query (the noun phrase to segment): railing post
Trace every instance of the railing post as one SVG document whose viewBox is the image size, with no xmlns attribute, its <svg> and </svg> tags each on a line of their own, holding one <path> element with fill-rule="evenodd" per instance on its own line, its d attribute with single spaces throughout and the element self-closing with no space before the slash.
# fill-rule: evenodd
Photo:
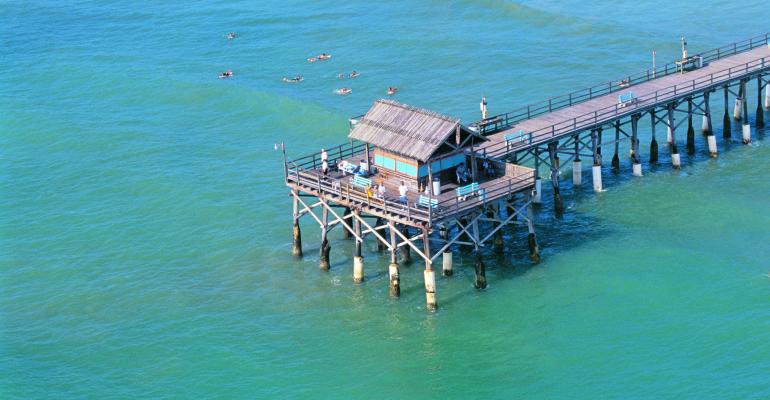
<svg viewBox="0 0 770 400">
<path fill-rule="evenodd" d="M 532 106 L 528 105 L 527 108 L 527 118 L 530 119 L 531 117 L 530 107 Z"/>
<path fill-rule="evenodd" d="M 549 112 L 552 112 L 552 99 L 549 98 L 548 102 L 549 106 Z"/>
</svg>

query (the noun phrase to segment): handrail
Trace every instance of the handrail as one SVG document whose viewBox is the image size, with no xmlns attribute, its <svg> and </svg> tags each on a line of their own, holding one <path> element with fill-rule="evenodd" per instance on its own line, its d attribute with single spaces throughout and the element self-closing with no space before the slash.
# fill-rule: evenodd
<svg viewBox="0 0 770 400">
<path fill-rule="evenodd" d="M 684 93 L 689 93 L 715 85 L 715 81 L 720 85 L 722 78 L 733 79 L 766 69 L 770 69 L 770 57 L 764 57 L 759 59 L 751 60 L 746 63 L 723 70 L 713 72 L 709 75 L 671 86 L 640 97 L 632 104 L 622 106 L 616 104 L 529 132 L 530 137 L 526 144 L 516 143 L 510 145 L 505 141 L 483 148 L 488 156 L 498 158 L 517 148 L 537 144 L 548 141 L 554 137 L 582 129 L 586 126 L 597 125 L 611 120 L 620 115 L 627 115 L 643 107 L 679 97 Z"/>
<path fill-rule="evenodd" d="M 589 100 L 642 83 L 679 72 L 675 60 L 655 69 L 650 69 L 615 80 L 599 84 L 588 88 L 575 91 L 550 98 L 538 103 L 527 105 L 509 112 L 493 116 L 470 124 L 477 127 L 480 134 L 484 135 L 502 130 L 524 120 Z M 751 38 L 693 55 L 702 57 L 704 63 L 717 60 L 759 47 L 770 43 L 770 33 Z M 495 122 L 485 124 L 485 120 Z"/>
<path fill-rule="evenodd" d="M 343 144 L 327 149 L 328 161 L 329 165 L 333 165 L 341 160 L 358 155 L 365 152 L 365 144 L 355 140 L 353 140 L 348 143 Z M 299 167 L 306 169 L 320 169 L 321 165 L 320 155 L 320 151 L 290 160 L 287 160 L 287 165 L 291 163 Z"/>
</svg>

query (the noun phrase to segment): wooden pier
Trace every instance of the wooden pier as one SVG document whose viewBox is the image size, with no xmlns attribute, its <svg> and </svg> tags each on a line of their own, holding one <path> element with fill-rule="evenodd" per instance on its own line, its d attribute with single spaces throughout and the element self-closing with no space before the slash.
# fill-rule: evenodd
<svg viewBox="0 0 770 400">
<path fill-rule="evenodd" d="M 770 108 L 770 44 L 768 34 L 691 56 L 684 49 L 681 59 L 660 67 L 465 125 L 456 119 L 389 100 L 378 100 L 365 115 L 352 119 L 347 143 L 288 161 L 283 146 L 284 176 L 293 200 L 294 256 L 302 256 L 300 217 L 310 216 L 321 228 L 320 268 L 328 269 L 331 246 L 327 235 L 336 225 L 356 241 L 352 281 L 361 283 L 365 278 L 361 244 L 369 236 L 390 252 L 389 278 L 391 295 L 400 295 L 399 263 L 411 262 L 412 252 L 423 260 L 427 308 L 437 308 L 434 261 L 442 256 L 442 275 L 452 276 L 452 246 L 472 246 L 476 255 L 476 288 L 486 288 L 485 268 L 479 249 L 489 244 L 502 250 L 502 228 L 517 223 L 528 227 L 527 244 L 532 260 L 539 261 L 532 204 L 541 202 L 542 186 L 538 173 L 542 165 L 549 169 L 556 213 L 564 212 L 559 185 L 560 171 L 572 160 L 573 185 L 582 185 L 582 156 L 592 158 L 593 189 L 602 191 L 602 145 L 614 145 L 612 169 L 619 169 L 618 143 L 623 139 L 631 139 L 632 174 L 642 176 L 638 121 L 649 116 L 652 128 L 649 162 L 658 162 L 658 148 L 655 129 L 659 123 L 666 127 L 669 152 L 674 168 L 681 165 L 676 131 L 687 121 L 686 152 L 695 152 L 693 116 L 701 116 L 710 156 L 717 157 L 718 150 L 712 127 L 710 96 L 719 89 L 724 92 L 723 136 L 731 136 L 730 95 L 736 99 L 732 118 L 742 121 L 742 142 L 751 142 L 748 83 L 757 81 L 756 127 L 764 126 L 764 108 Z M 606 131 L 615 133 L 611 141 L 601 142 Z M 676 121 L 681 113 L 688 117 Z"/>
</svg>

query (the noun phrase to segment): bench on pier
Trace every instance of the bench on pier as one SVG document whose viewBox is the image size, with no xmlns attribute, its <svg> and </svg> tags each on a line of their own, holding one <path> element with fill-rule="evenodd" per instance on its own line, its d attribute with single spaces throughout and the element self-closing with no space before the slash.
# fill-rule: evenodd
<svg viewBox="0 0 770 400">
<path fill-rule="evenodd" d="M 372 182 L 371 179 L 365 178 L 359 175 L 354 175 L 351 179 L 351 184 L 354 186 L 364 189 L 372 186 Z"/>
<path fill-rule="evenodd" d="M 621 107 L 625 107 L 629 105 L 633 104 L 638 101 L 638 99 L 635 94 L 634 92 L 628 92 L 618 96 L 618 105 Z"/>
<path fill-rule="evenodd" d="M 680 73 L 684 73 L 685 71 L 689 71 L 704 67 L 703 66 L 703 60 L 701 56 L 692 56 L 676 61 L 675 62 L 676 66 Z"/>
<path fill-rule="evenodd" d="M 463 200 L 469 196 L 475 194 L 479 189 L 479 184 L 476 182 L 470 184 L 465 186 L 459 187 L 456 189 L 457 197 Z"/>
<path fill-rule="evenodd" d="M 436 208 L 438 204 L 438 200 L 434 198 L 432 199 L 428 197 L 421 195 L 420 195 L 418 200 L 417 205 L 420 206 L 427 208 Z"/>
<path fill-rule="evenodd" d="M 503 137 L 507 144 L 511 142 L 525 142 L 527 138 L 527 133 L 523 130 L 518 130 L 518 131 L 504 135 Z"/>
</svg>

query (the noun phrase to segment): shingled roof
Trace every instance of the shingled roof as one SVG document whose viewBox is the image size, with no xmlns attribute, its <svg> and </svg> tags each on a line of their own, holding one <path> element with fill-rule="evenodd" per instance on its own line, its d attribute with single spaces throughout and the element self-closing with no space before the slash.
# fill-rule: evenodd
<svg viewBox="0 0 770 400">
<path fill-rule="evenodd" d="M 450 135 L 454 134 L 459 125 L 463 131 L 470 132 L 460 124 L 459 119 L 455 119 L 430 111 L 410 106 L 389 100 L 382 99 L 376 101 L 366 114 L 360 119 L 350 133 L 349 138 L 368 143 L 385 150 L 424 162 L 428 160 L 432 155 Z"/>
</svg>

